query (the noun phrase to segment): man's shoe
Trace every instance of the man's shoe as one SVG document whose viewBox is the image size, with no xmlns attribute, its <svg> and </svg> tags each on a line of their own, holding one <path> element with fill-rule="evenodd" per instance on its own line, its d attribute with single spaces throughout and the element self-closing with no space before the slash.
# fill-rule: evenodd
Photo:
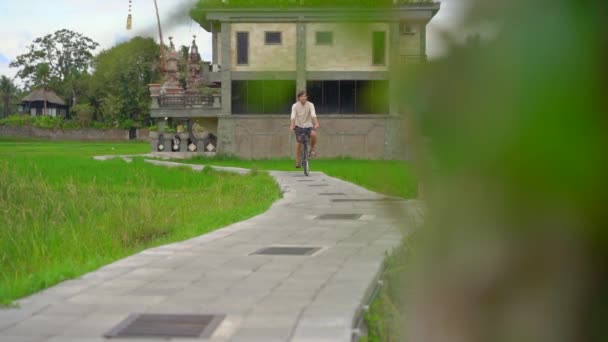
<svg viewBox="0 0 608 342">
<path fill-rule="evenodd" d="M 317 154 L 315 150 L 311 150 L 309 153 L 309 158 L 311 159 L 315 158 Z"/>
<path fill-rule="evenodd" d="M 295 166 L 295 168 L 301 168 L 301 164 L 300 163 L 296 163 Z"/>
</svg>

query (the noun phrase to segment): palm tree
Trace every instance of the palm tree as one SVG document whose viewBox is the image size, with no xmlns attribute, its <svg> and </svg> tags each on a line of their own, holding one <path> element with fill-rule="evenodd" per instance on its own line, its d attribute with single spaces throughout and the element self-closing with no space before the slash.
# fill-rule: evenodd
<svg viewBox="0 0 608 342">
<path fill-rule="evenodd" d="M 2 75 L 0 78 L 0 98 L 2 102 L 2 117 L 7 117 L 10 113 L 10 105 L 12 100 L 16 97 L 18 90 L 12 79 L 6 76 Z"/>
</svg>

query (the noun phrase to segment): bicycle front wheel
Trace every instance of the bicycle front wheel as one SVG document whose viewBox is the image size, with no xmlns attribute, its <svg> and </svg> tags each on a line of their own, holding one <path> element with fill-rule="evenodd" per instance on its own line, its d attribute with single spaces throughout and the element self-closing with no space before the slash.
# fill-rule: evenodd
<svg viewBox="0 0 608 342">
<path fill-rule="evenodd" d="M 308 145 L 307 143 L 303 143 L 302 149 L 302 153 L 301 157 L 302 167 L 305 175 L 308 176 L 309 176 L 309 166 L 308 149 Z"/>
</svg>

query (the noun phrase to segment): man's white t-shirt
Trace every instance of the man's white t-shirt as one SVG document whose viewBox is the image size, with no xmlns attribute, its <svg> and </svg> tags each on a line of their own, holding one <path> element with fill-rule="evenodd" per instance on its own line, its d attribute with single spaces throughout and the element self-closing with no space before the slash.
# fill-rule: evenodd
<svg viewBox="0 0 608 342">
<path fill-rule="evenodd" d="M 312 118 L 316 118 L 316 113 L 315 108 L 313 103 L 307 101 L 303 106 L 298 100 L 292 107 L 291 120 L 295 120 L 295 126 L 305 128 L 314 127 Z"/>
</svg>

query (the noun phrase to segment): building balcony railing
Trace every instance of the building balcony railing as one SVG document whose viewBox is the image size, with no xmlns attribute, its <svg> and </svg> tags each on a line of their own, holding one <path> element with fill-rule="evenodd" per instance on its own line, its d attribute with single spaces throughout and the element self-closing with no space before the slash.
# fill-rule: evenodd
<svg viewBox="0 0 608 342">
<path fill-rule="evenodd" d="M 191 94 L 186 95 L 162 95 L 158 97 L 158 101 L 159 107 L 164 108 L 188 108 L 186 107 L 195 108 L 221 108 L 221 95 L 217 94 L 209 95 Z"/>
</svg>

